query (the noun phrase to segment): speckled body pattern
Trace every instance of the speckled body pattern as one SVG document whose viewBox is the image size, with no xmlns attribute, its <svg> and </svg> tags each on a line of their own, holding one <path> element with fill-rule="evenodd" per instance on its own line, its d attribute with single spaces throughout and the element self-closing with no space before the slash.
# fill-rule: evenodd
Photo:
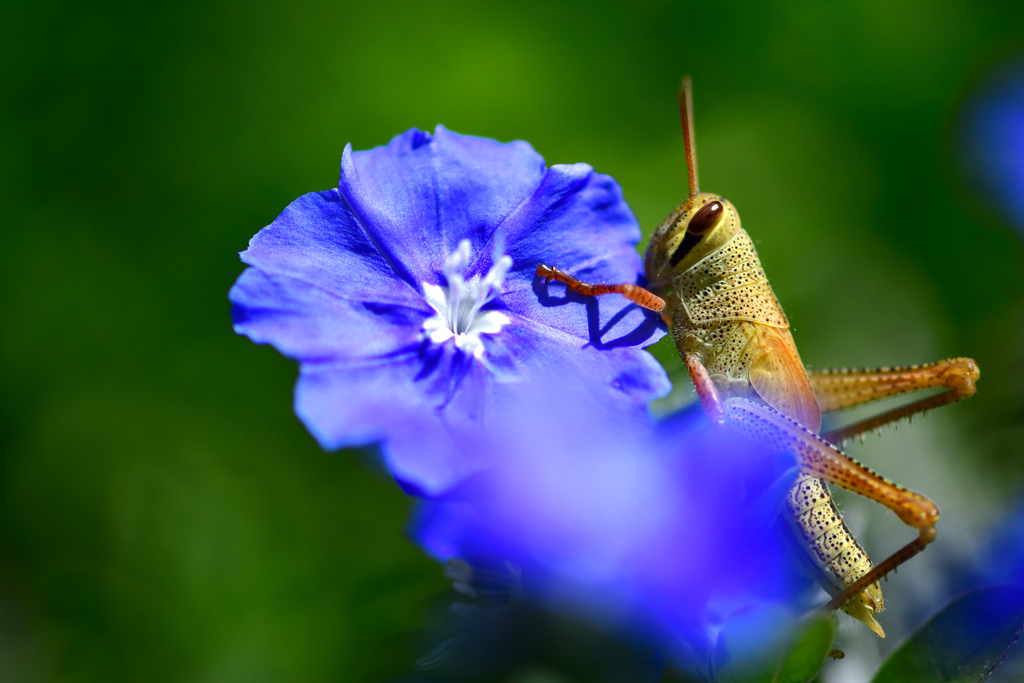
<svg viewBox="0 0 1024 683">
<path fill-rule="evenodd" d="M 740 228 L 730 240 L 672 279 L 668 313 L 672 321 L 672 331 L 680 354 L 697 353 L 724 398 L 739 397 L 767 403 L 794 420 L 793 430 L 809 432 L 804 437 L 816 440 L 821 418 L 816 405 L 812 409 L 787 400 L 792 384 L 805 383 L 804 395 L 813 396 L 789 329 L 789 322 L 771 288 L 749 236 Z M 833 597 L 873 569 L 871 561 L 844 522 L 825 481 L 810 475 L 801 475 L 789 491 L 784 516 L 816 580 Z M 729 411 L 734 427 L 763 443 L 770 443 L 783 437 L 774 427 L 734 406 Z M 795 361 L 785 366 L 772 344 L 786 344 Z M 868 592 L 875 611 L 882 610 L 881 590 L 875 583 Z M 865 609 L 861 602 L 851 601 L 843 609 L 857 611 Z M 793 447 L 789 441 L 779 441 L 778 448 Z M 777 386 L 765 384 L 774 380 Z"/>
<path fill-rule="evenodd" d="M 789 323 L 771 288 L 749 235 L 740 228 L 731 239 L 717 250 L 709 254 L 678 276 L 673 284 L 678 298 L 692 324 L 697 325 L 733 320 L 745 320 L 788 329 Z"/>
<path fill-rule="evenodd" d="M 814 566 L 838 589 L 846 588 L 868 572 L 873 566 L 864 550 L 846 526 L 825 482 L 812 476 L 799 476 L 787 496 L 786 503 L 789 520 L 795 535 L 803 540 L 801 544 Z M 831 594 L 836 595 L 840 590 L 833 590 Z"/>
</svg>

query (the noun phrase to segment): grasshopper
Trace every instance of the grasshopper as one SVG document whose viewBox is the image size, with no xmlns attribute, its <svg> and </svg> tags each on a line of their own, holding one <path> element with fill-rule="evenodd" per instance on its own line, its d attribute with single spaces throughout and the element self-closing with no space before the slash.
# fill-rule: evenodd
<svg viewBox="0 0 1024 683">
<path fill-rule="evenodd" d="M 548 282 L 555 279 L 581 295 L 621 294 L 631 301 L 662 316 L 685 363 L 704 411 L 714 423 L 736 430 L 773 449 L 793 451 L 800 468 L 782 513 L 809 571 L 832 598 L 825 610 L 841 609 L 884 638 L 884 632 L 874 616 L 885 608 L 879 581 L 937 539 L 938 507 L 927 498 L 893 483 L 846 455 L 840 448 L 849 438 L 973 395 L 981 372 L 971 358 L 953 358 L 926 365 L 871 369 L 807 370 L 801 361 L 787 319 L 765 275 L 751 239 L 743 229 L 736 209 L 725 197 L 700 192 L 694 138 L 691 81 L 686 76 L 679 94 L 690 196 L 665 219 L 652 236 L 645 257 L 646 288 L 630 284 L 587 284 L 554 267 L 539 265 L 536 274 Z M 884 505 L 919 533 L 917 538 L 875 566 L 846 525 L 831 496 L 829 485 L 841 487 Z M 836 431 L 820 434 L 822 414 L 930 387 L 946 390 Z"/>
</svg>

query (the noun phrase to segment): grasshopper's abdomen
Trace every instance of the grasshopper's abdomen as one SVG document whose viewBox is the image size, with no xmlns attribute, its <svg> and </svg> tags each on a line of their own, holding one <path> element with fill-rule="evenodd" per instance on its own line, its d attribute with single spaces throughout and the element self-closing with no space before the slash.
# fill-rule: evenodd
<svg viewBox="0 0 1024 683">
<path fill-rule="evenodd" d="M 831 495 L 826 482 L 811 475 L 800 475 L 787 496 L 787 517 L 791 527 L 813 568 L 816 580 L 834 597 L 868 573 L 873 567 L 868 555 L 847 527 Z M 872 615 L 884 609 L 881 591 L 877 583 L 868 588 L 860 599 L 851 601 L 842 609 L 866 624 L 881 635 L 881 629 Z"/>
<path fill-rule="evenodd" d="M 843 589 L 868 572 L 872 566 L 866 553 L 846 527 L 825 482 L 812 476 L 805 475 L 798 478 L 789 494 L 787 502 L 794 531 L 805 541 L 804 545 L 811 560 L 828 579 L 834 588 Z"/>
</svg>

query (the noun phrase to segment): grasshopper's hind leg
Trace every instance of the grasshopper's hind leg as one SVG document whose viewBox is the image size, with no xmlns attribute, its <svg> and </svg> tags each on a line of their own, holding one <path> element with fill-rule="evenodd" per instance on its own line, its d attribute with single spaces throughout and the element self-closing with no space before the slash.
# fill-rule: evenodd
<svg viewBox="0 0 1024 683">
<path fill-rule="evenodd" d="M 664 311 L 666 304 L 665 300 L 644 288 L 630 284 L 600 284 L 594 285 L 580 281 L 556 267 L 550 267 L 546 265 L 539 265 L 536 270 L 538 277 L 544 278 L 548 282 L 554 280 L 564 283 L 570 291 L 574 291 L 586 296 L 598 296 L 613 293 L 618 293 L 639 306 L 658 313 Z"/>
<path fill-rule="evenodd" d="M 808 378 L 823 413 L 852 407 L 880 399 L 929 388 L 942 388 L 947 391 L 885 412 L 879 415 L 824 435 L 827 440 L 841 444 L 852 437 L 927 411 L 957 402 L 974 394 L 980 371 L 975 361 L 969 358 L 953 358 L 926 365 L 891 368 L 848 370 L 821 370 L 808 372 Z"/>
<path fill-rule="evenodd" d="M 848 456 L 830 443 L 769 406 L 742 398 L 731 398 L 725 402 L 726 423 L 762 443 L 795 451 L 802 471 L 880 503 L 891 510 L 905 523 L 918 531 L 919 537 L 911 542 L 849 585 L 826 606 L 829 610 L 841 608 L 906 561 L 919 553 L 938 536 L 935 525 L 939 518 L 938 508 L 928 499 L 893 483 Z"/>
<path fill-rule="evenodd" d="M 884 638 L 884 632 L 873 616 L 884 606 L 878 580 L 920 551 L 935 538 L 938 511 L 935 505 L 922 496 L 899 487 L 850 458 L 836 447 L 768 405 L 741 398 L 723 398 L 697 354 L 686 354 L 685 360 L 702 406 L 712 421 L 723 424 L 770 448 L 793 451 L 797 456 L 802 473 L 790 493 L 790 513 L 807 545 L 806 550 L 830 586 L 829 592 L 836 597 L 828 605 L 829 610 L 842 609 Z M 906 523 L 918 529 L 919 538 L 877 567 L 872 567 L 866 555 L 847 528 L 834 505 L 824 481 L 863 495 L 890 508 Z"/>
</svg>

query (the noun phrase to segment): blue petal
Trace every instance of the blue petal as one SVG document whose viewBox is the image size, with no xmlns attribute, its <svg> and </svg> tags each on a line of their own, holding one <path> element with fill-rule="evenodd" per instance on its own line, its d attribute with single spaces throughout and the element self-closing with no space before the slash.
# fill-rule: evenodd
<svg viewBox="0 0 1024 683">
<path fill-rule="evenodd" d="M 295 412 L 322 446 L 331 449 L 382 442 L 382 451 L 390 472 L 412 491 L 433 495 L 448 489 L 489 463 L 484 450 L 478 447 L 492 400 L 491 384 L 484 369 L 446 348 L 432 349 L 423 344 L 419 351 L 388 358 L 348 363 L 303 365 L 295 396 Z"/>
<path fill-rule="evenodd" d="M 249 336 L 256 343 L 272 344 L 284 355 L 306 362 L 323 362 L 350 358 L 386 356 L 418 345 L 423 322 L 432 312 L 421 299 L 405 304 L 354 300 L 340 297 L 302 279 L 281 275 L 272 275 L 255 268 L 249 268 L 239 278 L 229 295 L 235 332 Z"/>
<path fill-rule="evenodd" d="M 641 235 L 638 224 L 625 202 L 618 184 L 608 176 L 596 173 L 588 164 L 558 165 L 552 167 L 533 196 L 510 216 L 502 229 L 514 265 L 509 278 L 518 277 L 522 283 L 532 282 L 536 267 L 541 261 L 595 281 L 634 283 L 642 267 L 635 247 Z"/>
<path fill-rule="evenodd" d="M 339 188 L 348 205 L 395 272 L 417 289 L 424 282 L 439 284 L 438 276 L 446 259 L 462 239 L 470 239 L 474 254 L 482 253 L 496 229 L 512 211 L 534 193 L 545 173 L 544 160 L 525 142 L 500 143 L 492 140 L 459 135 L 438 126 L 434 136 L 414 130 L 395 138 L 386 146 L 354 153 L 348 145 L 343 154 Z"/>
<path fill-rule="evenodd" d="M 612 416 L 637 410 L 646 411 L 646 403 L 670 392 L 671 385 L 662 367 L 651 355 L 633 348 L 600 348 L 583 342 L 575 336 L 555 328 L 527 321 L 517 321 L 503 330 L 508 345 L 515 348 L 520 376 L 541 386 L 554 386 L 567 396 L 571 388 L 578 399 L 594 403 L 594 408 Z"/>
<path fill-rule="evenodd" d="M 350 357 L 364 357 L 392 353 L 416 342 L 422 323 L 433 311 L 416 291 L 398 279 L 345 207 L 337 190 L 307 194 L 289 205 L 273 223 L 257 233 L 240 257 L 253 267 L 244 272 L 229 293 L 236 332 L 250 336 L 255 342 L 272 344 L 284 354 L 303 361 L 320 361 Z"/>
<path fill-rule="evenodd" d="M 561 283 L 545 283 L 535 275 L 539 264 L 556 266 L 582 280 L 594 283 L 637 283 L 642 281 L 641 259 L 634 248 L 641 235 L 636 220 L 623 199 L 621 189 L 611 177 L 594 172 L 587 164 L 553 166 L 536 192 L 507 219 L 503 227 L 508 254 L 514 261 L 501 301 L 515 314 L 540 324 L 565 331 L 599 348 L 622 346 L 646 346 L 654 343 L 665 334 L 656 314 L 644 311 L 621 296 L 614 294 L 595 298 L 569 293 Z"/>
<path fill-rule="evenodd" d="M 413 518 L 410 523 L 410 530 L 416 541 L 426 552 L 436 559 L 442 561 L 458 557 L 465 558 L 473 555 L 476 549 L 471 547 L 474 527 L 480 527 L 483 523 L 475 509 L 471 504 L 459 502 L 440 502 L 426 501 L 417 505 Z"/>
<path fill-rule="evenodd" d="M 371 237 L 355 219 L 337 189 L 306 194 L 294 201 L 271 223 L 250 240 L 249 248 L 240 254 L 242 261 L 269 274 L 284 275 L 303 280 L 341 298 L 354 300 L 420 306 L 424 305 L 419 294 L 396 276 L 392 267 L 381 254 Z"/>
</svg>

